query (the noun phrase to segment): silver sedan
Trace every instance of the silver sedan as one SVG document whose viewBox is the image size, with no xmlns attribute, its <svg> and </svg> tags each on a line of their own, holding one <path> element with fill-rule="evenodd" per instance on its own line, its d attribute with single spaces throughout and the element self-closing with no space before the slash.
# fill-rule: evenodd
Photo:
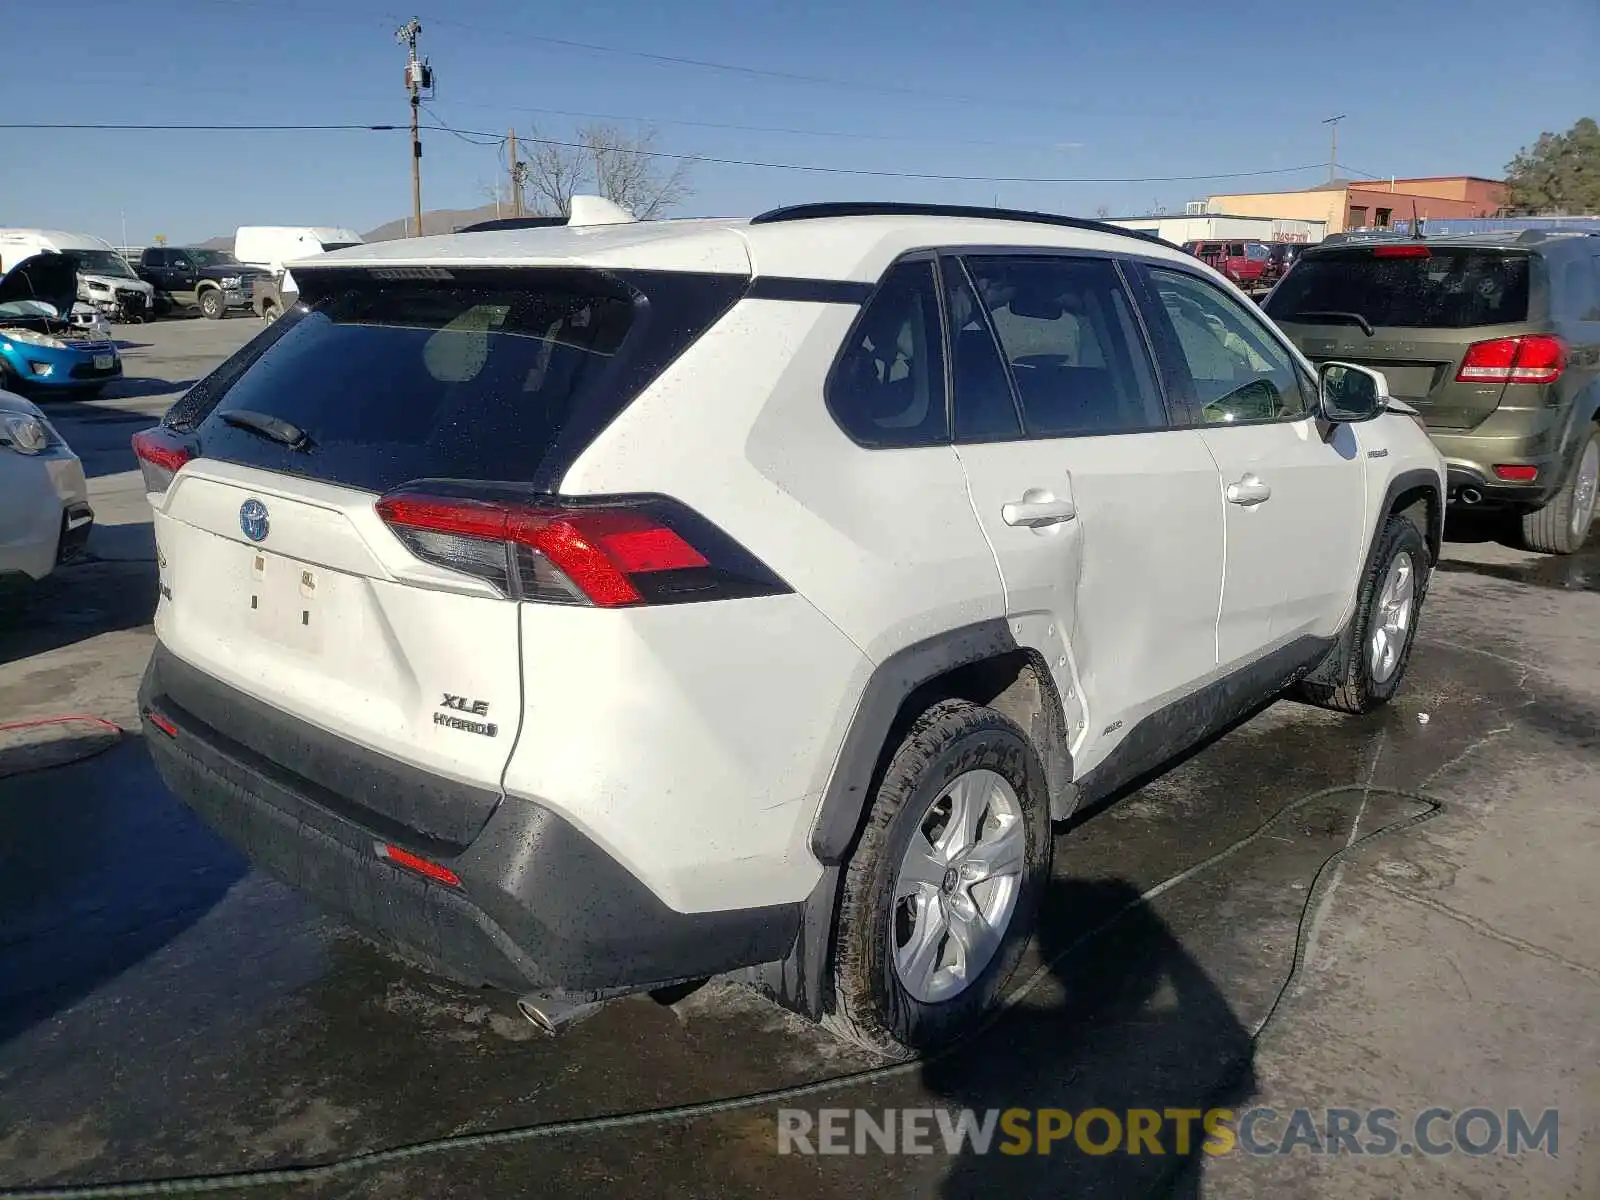
<svg viewBox="0 0 1600 1200">
<path fill-rule="evenodd" d="M 48 575 L 57 564 L 83 551 L 95 518 L 87 500 L 87 485 L 81 462 L 37 406 L 21 396 L 0 389 L 0 583 L 21 579 L 38 581 Z"/>
</svg>

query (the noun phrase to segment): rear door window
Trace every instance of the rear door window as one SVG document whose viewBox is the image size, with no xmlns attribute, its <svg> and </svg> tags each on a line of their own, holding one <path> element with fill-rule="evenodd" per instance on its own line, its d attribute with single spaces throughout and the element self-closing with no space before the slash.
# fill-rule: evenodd
<svg viewBox="0 0 1600 1200">
<path fill-rule="evenodd" d="M 1373 326 L 1456 329 L 1524 322 L 1528 318 L 1530 257 L 1526 253 L 1471 247 L 1402 246 L 1392 249 L 1367 247 L 1327 251 L 1304 256 L 1273 292 L 1264 308 L 1277 321 L 1315 323 L 1317 314 L 1333 312 L 1358 314 Z"/>
<path fill-rule="evenodd" d="M 972 280 L 993 326 L 1016 389 L 1028 435 L 1036 438 L 1137 432 L 1164 428 L 1167 420 L 1154 372 L 1129 298 L 1114 263 L 1103 259 L 1017 257 L 968 258 Z"/>
<path fill-rule="evenodd" d="M 633 279 L 650 293 L 611 276 L 581 270 L 455 271 L 446 280 L 377 278 L 405 274 L 404 268 L 386 272 L 306 271 L 300 281 L 305 309 L 262 352 L 231 368 L 232 378 L 201 382 L 205 411 L 179 405 L 187 421 L 200 420 L 201 454 L 378 492 L 420 477 L 540 483 L 544 463 L 572 426 L 584 426 L 592 436 L 739 295 L 744 278 L 638 273 Z M 269 416 L 305 432 L 304 448 L 286 446 L 223 419 L 240 411 Z M 672 314 L 672 321 L 648 319 L 656 302 Z"/>
<path fill-rule="evenodd" d="M 979 304 L 963 264 L 952 258 L 942 263 L 951 349 L 955 436 L 960 443 L 1019 439 L 1024 436 L 1021 417 L 1008 372 L 983 307 Z"/>
</svg>

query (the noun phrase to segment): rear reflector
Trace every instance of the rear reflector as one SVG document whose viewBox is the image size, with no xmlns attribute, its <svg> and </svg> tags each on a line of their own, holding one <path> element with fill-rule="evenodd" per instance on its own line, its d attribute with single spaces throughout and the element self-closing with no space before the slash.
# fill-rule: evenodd
<svg viewBox="0 0 1600 1200">
<path fill-rule="evenodd" d="M 1536 384 L 1548 384 L 1559 380 L 1565 365 L 1565 346 L 1559 338 L 1549 335 L 1528 335 L 1488 340 L 1472 344 L 1468 349 L 1456 377 L 1457 382 Z"/>
<path fill-rule="evenodd" d="M 1426 258 L 1431 256 L 1431 251 L 1426 245 L 1416 244 L 1385 244 L 1372 247 L 1372 253 L 1374 257 L 1385 258 Z"/>
<path fill-rule="evenodd" d="M 177 737 L 179 733 L 178 727 L 168 718 L 153 709 L 148 709 L 145 715 L 152 725 L 170 737 Z"/>
<path fill-rule="evenodd" d="M 418 558 L 486 580 L 508 597 L 541 602 L 609 607 L 733 598 L 789 591 L 782 581 L 714 526 L 676 502 L 657 497 L 574 501 L 551 497 L 508 499 L 492 492 L 458 494 L 411 484 L 378 500 L 376 512 Z"/>
<path fill-rule="evenodd" d="M 375 847 L 379 856 L 387 859 L 396 865 L 446 886 L 457 888 L 461 886 L 461 879 L 449 868 L 421 857 L 391 844 L 380 843 Z"/>
<path fill-rule="evenodd" d="M 1498 464 L 1493 467 L 1494 473 L 1499 479 L 1510 482 L 1532 482 L 1536 480 L 1538 475 L 1538 468 L 1534 466 L 1510 464 Z"/>
<path fill-rule="evenodd" d="M 131 442 L 143 475 L 146 492 L 164 492 L 177 472 L 194 456 L 191 447 L 180 437 L 170 430 L 159 426 L 133 435 Z"/>
</svg>

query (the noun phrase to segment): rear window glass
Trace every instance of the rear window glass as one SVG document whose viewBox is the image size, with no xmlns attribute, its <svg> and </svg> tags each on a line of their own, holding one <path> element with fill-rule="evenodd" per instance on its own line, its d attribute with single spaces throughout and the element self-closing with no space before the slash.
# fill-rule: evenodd
<svg viewBox="0 0 1600 1200">
<path fill-rule="evenodd" d="M 575 420 L 597 430 L 734 299 L 744 279 L 719 288 L 721 304 L 681 302 L 650 337 L 646 299 L 614 278 L 582 271 L 498 271 L 467 282 L 347 280 L 350 272 L 305 277 L 301 298 L 306 309 L 222 391 L 200 427 L 202 454 L 374 491 L 426 477 L 536 483 L 547 453 Z M 245 411 L 275 418 L 305 431 L 310 448 L 295 449 L 225 421 L 225 414 Z"/>
<path fill-rule="evenodd" d="M 1277 321 L 1296 321 L 1301 313 L 1356 312 L 1374 326 L 1425 328 L 1463 328 L 1523 322 L 1528 318 L 1530 260 L 1528 255 L 1470 248 L 1431 247 L 1428 257 L 1376 257 L 1370 249 L 1308 255 L 1301 259 L 1270 296 L 1265 309 Z"/>
</svg>

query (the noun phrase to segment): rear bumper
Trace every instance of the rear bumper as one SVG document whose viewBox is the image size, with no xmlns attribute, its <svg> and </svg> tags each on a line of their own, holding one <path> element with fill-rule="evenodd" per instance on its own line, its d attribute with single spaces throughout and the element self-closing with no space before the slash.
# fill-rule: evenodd
<svg viewBox="0 0 1600 1200">
<path fill-rule="evenodd" d="M 102 369 L 94 367 L 93 354 L 67 350 L 63 351 L 14 343 L 5 357 L 18 382 L 26 389 L 61 391 L 99 385 L 121 377 L 124 369 L 120 356 L 114 353 L 111 367 Z"/>
<path fill-rule="evenodd" d="M 403 827 L 299 775 L 216 730 L 196 708 L 241 696 L 182 663 L 158 644 L 139 693 L 147 741 L 159 773 L 176 795 L 255 862 L 364 932 L 439 973 L 471 985 L 583 995 L 621 993 L 779 960 L 789 951 L 799 930 L 801 904 L 693 914 L 673 911 L 576 827 L 539 803 L 506 796 L 467 845 L 455 845 Z M 457 888 L 405 870 L 377 853 L 388 843 L 448 868 L 461 882 Z M 332 735 L 305 725 L 304 736 L 325 756 Z M 353 773 L 366 767 L 369 753 L 350 748 Z M 443 793 L 459 786 L 441 777 L 435 783 Z M 152 713 L 177 731 L 172 734 L 151 722 Z"/>
<path fill-rule="evenodd" d="M 86 498 L 87 488 L 80 461 L 68 450 L 61 446 L 36 456 L 10 455 L 0 468 L 0 502 L 11 507 L 12 539 L 0 543 L 0 575 L 21 575 L 37 581 L 50 574 L 56 565 L 76 556 L 86 545 L 94 518 Z"/>
<path fill-rule="evenodd" d="M 1553 420 L 1546 420 L 1529 431 L 1478 430 L 1457 432 L 1430 428 L 1430 436 L 1448 466 L 1449 500 L 1453 503 L 1487 503 L 1538 507 L 1548 502 L 1564 483 L 1566 465 L 1560 443 L 1562 427 Z M 1532 466 L 1538 473 L 1530 482 L 1511 482 L 1496 477 L 1495 465 Z"/>
</svg>

